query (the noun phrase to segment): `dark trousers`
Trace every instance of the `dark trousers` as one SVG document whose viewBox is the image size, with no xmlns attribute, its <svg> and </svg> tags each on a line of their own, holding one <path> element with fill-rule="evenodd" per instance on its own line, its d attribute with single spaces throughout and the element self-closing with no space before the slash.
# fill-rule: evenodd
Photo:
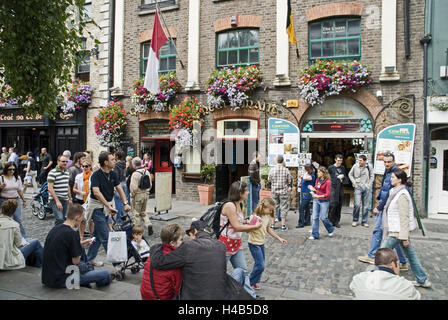
<svg viewBox="0 0 448 320">
<path fill-rule="evenodd" d="M 341 212 L 343 200 L 343 189 L 342 185 L 333 187 L 333 184 L 330 196 L 330 203 L 329 208 L 328 217 L 330 221 L 333 225 L 339 224 L 341 217 Z"/>
<path fill-rule="evenodd" d="M 302 227 L 306 226 L 310 226 L 311 224 L 310 203 L 311 205 L 312 198 L 308 199 L 302 197 L 301 200 L 299 208 L 299 217 L 298 226 Z"/>
</svg>

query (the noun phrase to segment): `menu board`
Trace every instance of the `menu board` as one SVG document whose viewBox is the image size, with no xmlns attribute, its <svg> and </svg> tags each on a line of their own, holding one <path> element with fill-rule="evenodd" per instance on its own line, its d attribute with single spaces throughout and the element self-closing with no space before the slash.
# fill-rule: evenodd
<svg viewBox="0 0 448 320">
<path fill-rule="evenodd" d="M 311 163 L 312 154 L 310 153 L 299 153 L 298 155 L 299 161 L 298 159 L 299 164 L 298 169 L 298 177 L 300 177 L 304 175 L 305 173 L 305 167 L 306 165 L 310 165 Z"/>
<path fill-rule="evenodd" d="M 285 161 L 286 167 L 297 167 L 299 166 L 300 136 L 299 128 L 289 121 L 276 118 L 270 118 L 268 122 L 268 134 L 269 138 L 268 143 L 269 143 L 268 150 L 268 166 L 276 166 L 276 159 L 278 155 L 282 155 Z"/>
<path fill-rule="evenodd" d="M 406 172 L 408 176 L 410 175 L 412 163 L 413 151 L 416 125 L 411 123 L 401 124 L 391 126 L 384 129 L 378 134 L 374 162 L 375 160 L 374 166 L 375 174 L 384 174 L 385 169 L 383 160 L 385 153 L 392 153 L 395 158 L 395 164 Z"/>
</svg>

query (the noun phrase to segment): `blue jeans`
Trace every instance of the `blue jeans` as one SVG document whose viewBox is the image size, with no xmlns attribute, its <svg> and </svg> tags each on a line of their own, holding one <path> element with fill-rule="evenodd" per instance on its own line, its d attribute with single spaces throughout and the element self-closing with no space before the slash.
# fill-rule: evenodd
<svg viewBox="0 0 448 320">
<path fill-rule="evenodd" d="M 125 216 L 124 207 L 124 205 L 122 201 L 118 192 L 117 191 L 114 193 L 114 197 L 115 207 L 118 212 L 117 211 L 116 220 L 117 222 L 121 222 L 122 221 L 122 217 Z M 120 185 L 122 188 L 126 196 L 127 192 L 127 186 L 125 182 L 121 182 Z M 128 203 L 130 203 L 129 200 Z"/>
<path fill-rule="evenodd" d="M 13 220 L 19 223 L 20 232 L 23 238 L 26 238 L 26 235 L 22 222 L 21 207 L 22 209 L 21 203 L 19 200 L 19 198 L 17 198 L 13 200 L 15 200 L 18 202 L 18 206 L 13 216 Z M 2 204 L 2 203 L 9 199 L 4 198 L 0 198 L 0 209 Z M 0 211 L 1 213 L 1 208 Z"/>
<path fill-rule="evenodd" d="M 57 207 L 55 200 L 51 200 L 49 204 L 49 205 L 52 209 L 53 213 L 55 217 L 55 226 L 60 224 L 64 222 L 66 218 L 66 216 L 68 205 L 68 201 L 64 200 L 59 200 L 61 203 L 63 207 L 62 211 L 60 211 Z"/>
<path fill-rule="evenodd" d="M 258 186 L 252 185 L 252 212 L 254 211 L 258 204 L 259 200 L 259 194 L 261 187 L 259 184 Z"/>
<path fill-rule="evenodd" d="M 39 268 L 42 267 L 43 252 L 43 248 L 41 244 L 38 239 L 34 239 L 29 241 L 29 244 L 23 247 L 19 247 L 19 249 L 23 255 L 26 261 L 26 265 L 35 267 Z"/>
<path fill-rule="evenodd" d="M 237 281 L 243 286 L 244 286 L 245 278 L 245 273 L 243 269 L 241 268 L 235 268 L 230 275 L 233 278 Z"/>
<path fill-rule="evenodd" d="M 85 286 L 91 283 L 95 282 L 96 286 L 99 287 L 105 286 L 110 284 L 111 280 L 111 276 L 109 271 L 104 269 L 100 270 L 95 270 L 87 272 L 83 274 L 80 274 L 80 286 Z"/>
<path fill-rule="evenodd" d="M 248 243 L 250 251 L 254 260 L 254 266 L 251 273 L 249 278 L 250 282 L 250 285 L 253 285 L 259 283 L 262 274 L 265 268 L 265 249 L 264 245 L 256 245 L 249 243 Z"/>
<path fill-rule="evenodd" d="M 358 222 L 359 218 L 360 211 L 362 211 L 362 218 L 361 222 L 362 224 L 366 224 L 367 223 L 368 215 L 368 210 L 370 193 L 371 189 L 364 189 L 359 187 L 354 189 L 354 205 L 353 218 L 353 222 Z"/>
<path fill-rule="evenodd" d="M 243 251 L 240 248 L 237 253 L 232 256 L 226 256 L 226 262 L 230 261 L 234 269 L 240 268 L 243 269 L 244 273 L 244 289 L 254 298 L 256 298 L 256 295 L 250 284 L 249 278 L 247 270 L 248 270 Z"/>
<path fill-rule="evenodd" d="M 368 255 L 370 258 L 374 258 L 377 250 L 380 248 L 382 239 L 383 238 L 382 219 L 382 211 L 380 211 L 378 215 L 376 217 L 376 221 L 372 236 L 371 244 L 369 250 Z M 400 263 L 405 264 L 406 264 L 407 261 L 399 245 L 395 247 L 397 254 L 399 258 Z"/>
<path fill-rule="evenodd" d="M 328 218 L 329 201 L 323 201 L 315 199 L 313 202 L 313 218 L 312 235 L 315 239 L 319 239 L 319 218 L 323 223 L 328 233 L 333 233 L 334 229 L 333 225 L 331 223 Z"/>
<path fill-rule="evenodd" d="M 98 253 L 100 247 L 102 244 L 104 249 L 107 253 L 107 248 L 109 233 L 109 229 L 107 224 L 108 220 L 106 216 L 103 213 L 103 209 L 95 209 L 93 212 L 92 217 L 94 224 L 94 230 L 92 236 L 96 236 L 96 240 L 91 244 L 88 250 L 87 257 L 87 261 L 91 261 L 95 259 Z"/>
<path fill-rule="evenodd" d="M 310 221 L 311 217 L 310 210 L 310 206 L 312 199 L 313 198 L 307 199 L 301 196 L 301 200 L 299 208 L 299 217 L 298 226 L 302 227 L 311 225 Z"/>
<path fill-rule="evenodd" d="M 383 242 L 382 248 L 388 248 L 393 249 L 398 247 L 402 249 L 409 260 L 412 272 L 413 272 L 416 278 L 418 283 L 424 283 L 428 277 L 423 268 L 411 244 L 410 243 L 408 247 L 404 247 L 402 240 L 400 240 L 394 237 L 389 237 Z"/>
</svg>

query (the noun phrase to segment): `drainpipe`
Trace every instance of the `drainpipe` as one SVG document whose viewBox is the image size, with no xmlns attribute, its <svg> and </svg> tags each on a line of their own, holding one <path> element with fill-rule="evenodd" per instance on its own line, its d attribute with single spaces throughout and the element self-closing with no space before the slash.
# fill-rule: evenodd
<svg viewBox="0 0 448 320">
<path fill-rule="evenodd" d="M 424 70 L 423 68 L 424 74 L 423 76 L 424 80 L 424 92 L 423 96 L 424 100 L 424 122 L 423 126 L 424 134 L 424 142 L 423 140 L 424 151 L 425 175 L 425 192 L 424 203 L 426 212 L 428 208 L 428 200 L 429 196 L 428 191 L 429 182 L 428 184 L 429 170 L 429 153 L 430 149 L 429 130 L 427 120 L 427 92 L 428 70 L 428 60 L 427 56 L 428 50 L 428 46 L 432 39 L 431 34 L 426 34 L 421 40 L 420 38 L 420 43 L 424 45 L 424 57 L 423 55 L 424 63 Z"/>
<path fill-rule="evenodd" d="M 109 44 L 108 67 L 108 101 L 112 100 L 111 99 L 111 93 L 110 88 L 112 88 L 114 79 L 113 77 L 114 55 L 114 39 L 115 17 L 115 0 L 110 0 L 109 5 Z"/>
</svg>

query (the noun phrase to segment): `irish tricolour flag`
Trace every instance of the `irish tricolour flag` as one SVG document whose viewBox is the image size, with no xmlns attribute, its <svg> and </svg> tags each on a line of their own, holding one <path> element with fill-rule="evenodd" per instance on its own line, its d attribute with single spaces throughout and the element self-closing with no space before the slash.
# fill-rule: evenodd
<svg viewBox="0 0 448 320">
<path fill-rule="evenodd" d="M 145 77 L 144 86 L 149 92 L 153 94 L 157 94 L 159 90 L 159 50 L 165 43 L 168 40 L 161 26 L 157 10 L 156 10 L 155 14 L 153 31 L 152 36 Z"/>
</svg>

